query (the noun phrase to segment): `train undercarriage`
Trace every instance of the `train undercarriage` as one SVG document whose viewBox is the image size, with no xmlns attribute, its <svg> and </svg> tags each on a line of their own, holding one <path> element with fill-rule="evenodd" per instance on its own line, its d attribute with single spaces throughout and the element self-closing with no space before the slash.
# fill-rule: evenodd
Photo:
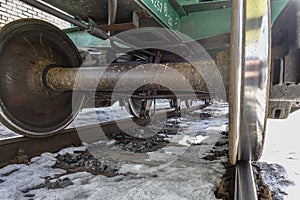
<svg viewBox="0 0 300 200">
<path fill-rule="evenodd" d="M 34 19 L 22 19 L 10 23 L 1 29 L 0 42 L 0 112 L 1 122 L 15 132 L 32 137 L 46 137 L 63 129 L 75 118 L 80 109 L 87 106 L 98 107 L 110 106 L 117 101 L 126 106 L 133 116 L 146 118 L 153 114 L 151 108 L 157 99 L 169 99 L 171 107 L 179 110 L 180 101 L 185 101 L 187 107 L 191 106 L 193 100 L 203 99 L 208 105 L 212 99 L 220 99 L 229 102 L 229 154 L 230 162 L 258 160 L 262 152 L 265 134 L 266 118 L 283 119 L 300 107 L 300 96 L 299 89 L 300 75 L 298 67 L 299 61 L 300 36 L 299 15 L 300 4 L 296 1 L 282 0 L 217 0 L 213 1 L 155 0 L 107 0 L 100 1 L 92 0 L 81 1 L 69 0 L 65 1 L 51 0 L 38 1 L 32 0 L 21 0 L 26 3 L 71 23 L 73 27 L 67 30 L 61 30 L 46 22 Z"/>
</svg>

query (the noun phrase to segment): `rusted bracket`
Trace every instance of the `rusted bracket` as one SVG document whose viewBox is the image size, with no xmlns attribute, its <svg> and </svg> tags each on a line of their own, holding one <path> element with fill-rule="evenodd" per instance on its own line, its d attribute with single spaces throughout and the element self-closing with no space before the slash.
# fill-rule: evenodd
<svg viewBox="0 0 300 200">
<path fill-rule="evenodd" d="M 120 31 L 124 31 L 132 29 L 139 28 L 139 22 L 140 18 L 147 17 L 149 16 L 144 12 L 146 11 L 138 10 L 133 12 L 132 22 L 126 23 L 117 24 L 105 25 L 98 25 L 97 27 L 101 29 L 101 30 L 108 31 L 113 31 L 111 32 Z"/>
</svg>

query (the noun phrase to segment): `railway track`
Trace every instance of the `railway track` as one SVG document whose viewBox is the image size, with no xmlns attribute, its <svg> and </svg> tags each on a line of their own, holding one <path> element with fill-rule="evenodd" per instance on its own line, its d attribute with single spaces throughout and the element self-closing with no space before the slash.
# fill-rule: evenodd
<svg viewBox="0 0 300 200">
<path fill-rule="evenodd" d="M 255 179 L 254 179 L 252 167 L 251 162 L 243 161 L 238 161 L 235 167 L 235 190 L 234 199 L 237 200 L 258 200 Z"/>
<path fill-rule="evenodd" d="M 94 125 L 92 125 L 76 128 L 66 129 L 60 132 L 49 137 L 43 138 L 31 138 L 23 136 L 19 136 L 8 138 L 0 139 L 0 152 L 3 152 L 0 158 L 0 167 L 15 163 L 23 163 L 33 157 L 41 154 L 45 152 L 56 152 L 64 148 L 72 146 L 77 146 L 82 145 L 82 141 L 90 143 L 95 142 L 99 140 L 99 126 L 104 133 L 108 136 L 113 133 L 120 132 L 125 129 L 127 130 L 131 129 L 132 123 L 128 122 L 133 122 L 139 126 L 146 125 L 150 123 L 152 119 L 136 118 L 128 118 L 115 121 L 106 122 Z M 156 120 L 162 120 L 166 118 L 170 118 L 179 114 L 173 109 L 165 110 L 167 109 L 157 110 L 155 117 Z M 193 111 L 198 109 L 202 109 L 206 107 L 206 105 L 201 105 L 183 109 L 182 108 L 181 113 L 185 113 Z M 81 132 L 81 131 L 86 134 L 78 136 L 78 131 Z M 122 130 L 118 128 L 122 126 Z"/>
</svg>

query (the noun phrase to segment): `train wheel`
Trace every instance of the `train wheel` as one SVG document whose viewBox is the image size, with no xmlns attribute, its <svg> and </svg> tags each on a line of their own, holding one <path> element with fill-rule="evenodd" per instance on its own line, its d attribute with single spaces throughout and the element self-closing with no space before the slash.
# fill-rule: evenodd
<svg viewBox="0 0 300 200">
<path fill-rule="evenodd" d="M 3 27 L 0 32 L 0 116 L 1 120 L 7 127 L 16 132 L 27 136 L 36 137 L 45 137 L 51 135 L 67 126 L 74 118 L 81 107 L 84 97 L 81 93 L 74 93 L 70 92 L 58 93 L 49 90 L 43 86 L 42 76 L 47 68 L 54 65 L 61 66 L 71 66 L 78 67 L 81 63 L 81 58 L 76 48 L 70 39 L 60 30 L 54 26 L 41 20 L 29 19 L 23 19 L 11 23 Z M 77 95 L 73 99 L 77 99 L 76 102 L 72 101 L 72 95 Z"/>
<path fill-rule="evenodd" d="M 234 0 L 232 5 L 231 54 L 231 59 L 229 91 L 229 156 L 231 164 L 235 164 L 238 161 L 254 161 L 259 159 L 262 153 L 265 135 L 268 102 L 269 88 L 270 60 L 270 9 L 269 0 L 252 0 L 248 1 L 238 0 Z M 256 9 L 252 8 L 254 4 Z"/>
<path fill-rule="evenodd" d="M 204 101 L 205 105 L 209 105 L 212 104 L 212 100 L 210 99 L 205 99 Z"/>
<path fill-rule="evenodd" d="M 128 109 L 130 113 L 131 114 L 135 117 L 141 118 L 140 117 L 146 118 L 152 115 L 151 108 L 153 101 L 153 99 L 139 99 L 129 98 L 128 103 Z"/>
<path fill-rule="evenodd" d="M 186 107 L 188 108 L 192 107 L 193 101 L 192 99 L 186 99 L 185 102 Z"/>
<path fill-rule="evenodd" d="M 170 108 L 175 108 L 175 109 L 179 107 L 180 107 L 181 101 L 180 99 L 170 99 L 169 102 Z"/>
</svg>

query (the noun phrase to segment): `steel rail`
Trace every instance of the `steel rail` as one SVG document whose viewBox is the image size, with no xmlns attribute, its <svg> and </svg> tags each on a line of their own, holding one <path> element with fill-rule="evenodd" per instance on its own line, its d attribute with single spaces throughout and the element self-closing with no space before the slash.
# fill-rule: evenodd
<svg viewBox="0 0 300 200">
<path fill-rule="evenodd" d="M 177 115 L 176 111 L 173 109 L 161 109 L 156 112 L 155 116 L 153 116 L 149 119 L 141 118 L 129 118 L 113 121 L 106 122 L 98 124 L 75 128 L 67 129 L 63 130 L 48 137 L 42 138 L 31 138 L 23 136 L 16 136 L 16 137 L 0 139 L 0 150 L 1 154 L 0 159 L 0 167 L 6 166 L 6 165 L 14 163 L 18 163 L 18 157 L 26 156 L 29 159 L 35 156 L 37 156 L 45 152 L 56 152 L 64 148 L 74 146 L 78 146 L 82 144 L 82 141 L 90 143 L 96 142 L 100 139 L 105 139 L 105 135 L 103 138 L 99 138 L 99 126 L 106 135 L 118 132 L 131 129 L 133 123 L 127 123 L 130 122 L 134 122 L 134 124 L 141 126 L 150 123 L 151 119 L 155 118 L 159 121 L 164 119 L 173 117 Z M 182 108 L 181 113 L 185 113 L 193 111 L 199 109 L 203 109 L 208 105 L 201 105 L 183 109 Z M 84 135 L 79 136 L 78 132 L 84 132 Z M 118 128 L 122 126 L 122 130 Z"/>
<path fill-rule="evenodd" d="M 238 161 L 235 167 L 235 190 L 234 199 L 237 200 L 256 200 L 258 199 L 257 195 L 255 179 L 254 178 L 252 169 L 251 162 L 245 161 Z"/>
</svg>

